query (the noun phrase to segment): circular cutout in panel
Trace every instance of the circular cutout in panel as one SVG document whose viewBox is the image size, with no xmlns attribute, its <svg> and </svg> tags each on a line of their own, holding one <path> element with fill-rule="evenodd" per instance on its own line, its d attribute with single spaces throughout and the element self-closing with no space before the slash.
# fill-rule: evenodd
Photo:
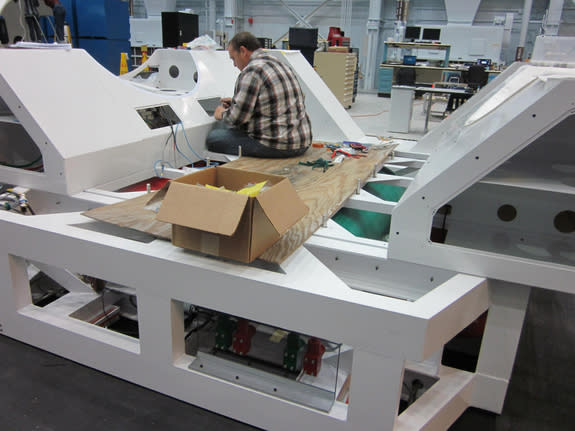
<svg viewBox="0 0 575 431">
<path fill-rule="evenodd" d="M 575 231 L 575 212 L 568 210 L 559 212 L 554 219 L 554 225 L 557 230 L 562 233 L 571 233 Z"/>
<path fill-rule="evenodd" d="M 169 73 L 172 78 L 177 78 L 179 75 L 179 69 L 177 66 L 173 65 L 169 67 Z"/>
<path fill-rule="evenodd" d="M 499 219 L 503 221 L 507 222 L 511 221 L 515 219 L 517 215 L 517 211 L 515 207 L 506 203 L 498 208 L 497 214 Z"/>
</svg>

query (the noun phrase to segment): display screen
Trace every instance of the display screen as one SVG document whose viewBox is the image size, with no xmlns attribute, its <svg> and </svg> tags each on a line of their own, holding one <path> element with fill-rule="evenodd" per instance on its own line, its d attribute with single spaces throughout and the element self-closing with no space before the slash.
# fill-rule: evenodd
<svg viewBox="0 0 575 431">
<path fill-rule="evenodd" d="M 220 98 L 218 97 L 214 97 L 212 98 L 201 99 L 197 101 L 200 105 L 209 116 L 213 116 L 215 111 L 217 107 L 220 103 Z"/>
<path fill-rule="evenodd" d="M 405 39 L 416 40 L 420 38 L 421 28 L 422 27 L 413 26 L 409 26 L 407 27 L 406 28 L 405 35 Z"/>
<path fill-rule="evenodd" d="M 155 129 L 175 125 L 181 122 L 181 121 L 169 105 L 160 105 L 158 106 L 137 109 L 138 113 L 150 129 Z"/>
<path fill-rule="evenodd" d="M 425 28 L 423 30 L 422 40 L 440 40 L 440 37 L 441 29 Z"/>
</svg>

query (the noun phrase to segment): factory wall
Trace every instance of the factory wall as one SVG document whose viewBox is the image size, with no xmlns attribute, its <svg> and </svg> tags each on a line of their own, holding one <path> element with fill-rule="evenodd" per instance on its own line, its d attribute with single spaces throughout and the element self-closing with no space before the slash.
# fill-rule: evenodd
<svg viewBox="0 0 575 431">
<path fill-rule="evenodd" d="M 266 37 L 277 40 L 296 24 L 296 19 L 279 1 L 269 0 L 238 0 L 241 17 L 237 22 L 238 28 L 249 31 L 260 37 Z M 524 0 L 482 0 L 472 25 L 494 25 L 494 20 L 501 17 L 505 18 L 506 13 L 513 13 L 513 23 L 509 43 L 503 46 L 501 57 L 503 63 L 508 64 L 513 61 L 519 40 L 523 10 Z M 408 25 L 419 25 L 430 26 L 447 24 L 447 14 L 443 0 L 410 0 L 409 5 Z M 351 45 L 360 49 L 360 65 L 365 64 L 366 42 L 366 27 L 369 11 L 369 0 L 354 0 L 352 4 L 351 31 L 345 35 L 351 37 Z M 341 26 L 341 0 L 332 0 L 320 9 L 309 21 L 313 25 L 318 27 L 320 36 L 327 37 L 330 26 Z M 525 50 L 526 56 L 532 52 L 535 37 L 540 33 L 541 25 L 549 0 L 533 0 Z M 383 42 L 393 35 L 396 0 L 383 0 L 383 9 L 378 58 L 382 58 Z M 178 0 L 176 6 L 178 10 L 190 9 L 199 15 L 199 26 L 200 34 L 208 33 L 207 16 L 208 0 Z M 559 34 L 566 35 L 575 35 L 575 4 L 571 1 L 565 0 L 562 24 Z M 308 15 L 324 1 L 304 0 L 285 0 L 287 4 L 301 16 Z M 224 0 L 216 0 L 217 31 L 223 29 Z M 145 10 L 142 0 L 134 0 L 134 17 L 145 17 Z M 248 23 L 248 18 L 253 18 L 253 24 Z"/>
</svg>

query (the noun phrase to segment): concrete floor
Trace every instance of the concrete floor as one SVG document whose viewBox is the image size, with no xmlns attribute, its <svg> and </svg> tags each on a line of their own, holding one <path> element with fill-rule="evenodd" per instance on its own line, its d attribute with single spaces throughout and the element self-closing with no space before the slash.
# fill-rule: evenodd
<svg viewBox="0 0 575 431">
<path fill-rule="evenodd" d="M 60 431 L 75 430 L 92 431 L 171 430 L 246 431 L 254 428 L 99 372 L 5 337 L 0 337 L 0 429 L 8 431 Z M 575 358 L 575 296 L 538 289 L 532 293 L 505 406 L 501 416 L 469 408 L 449 431 L 504 431 L 509 430 L 532 431 L 571 431 L 575 422 L 575 372 L 572 366 Z M 387 122 L 390 100 L 360 93 L 350 113 L 367 133 L 388 136 Z M 398 136 L 416 140 L 423 129 L 421 101 L 417 100 L 411 125 L 414 133 Z M 429 127 L 435 127 L 440 122 L 434 120 Z"/>
<path fill-rule="evenodd" d="M 417 98 L 414 100 L 409 133 L 401 133 L 389 131 L 390 98 L 378 97 L 374 94 L 368 93 L 358 93 L 356 101 L 348 111 L 358 125 L 366 134 L 378 136 L 401 138 L 411 140 L 416 140 L 424 135 L 425 115 L 423 98 Z M 440 115 L 431 115 L 428 125 L 430 131 L 444 120 Z M 442 110 L 446 104 L 438 99 L 433 104 L 432 109 L 432 113 Z"/>
</svg>

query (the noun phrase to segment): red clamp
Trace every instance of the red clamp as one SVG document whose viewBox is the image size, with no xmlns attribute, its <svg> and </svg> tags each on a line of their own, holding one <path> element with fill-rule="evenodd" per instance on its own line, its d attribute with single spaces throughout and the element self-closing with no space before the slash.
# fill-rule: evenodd
<svg viewBox="0 0 575 431">
<path fill-rule="evenodd" d="M 349 146 L 353 149 L 362 152 L 368 152 L 368 147 L 362 144 L 358 143 L 350 143 Z"/>
<path fill-rule="evenodd" d="M 241 355 L 245 355 L 250 352 L 251 346 L 251 340 L 256 331 L 254 326 L 250 325 L 247 320 L 239 320 L 238 323 L 237 328 L 233 335 L 233 349 L 236 354 Z"/>
<path fill-rule="evenodd" d="M 331 156 L 332 160 L 338 154 L 342 154 L 348 157 L 352 157 L 354 156 L 350 153 L 342 149 L 337 149 L 333 151 Z"/>
<path fill-rule="evenodd" d="M 349 152 L 342 149 L 337 149 L 333 151 L 332 154 L 331 158 L 333 159 L 338 153 L 341 154 L 342 154 L 348 157 L 354 158 L 367 157 L 363 154 L 360 155 Z"/>
<path fill-rule="evenodd" d="M 303 368 L 305 373 L 313 376 L 317 376 L 321 368 L 322 357 L 325 352 L 325 347 L 318 338 L 313 337 L 308 340 L 307 350 L 304 357 Z"/>
</svg>

